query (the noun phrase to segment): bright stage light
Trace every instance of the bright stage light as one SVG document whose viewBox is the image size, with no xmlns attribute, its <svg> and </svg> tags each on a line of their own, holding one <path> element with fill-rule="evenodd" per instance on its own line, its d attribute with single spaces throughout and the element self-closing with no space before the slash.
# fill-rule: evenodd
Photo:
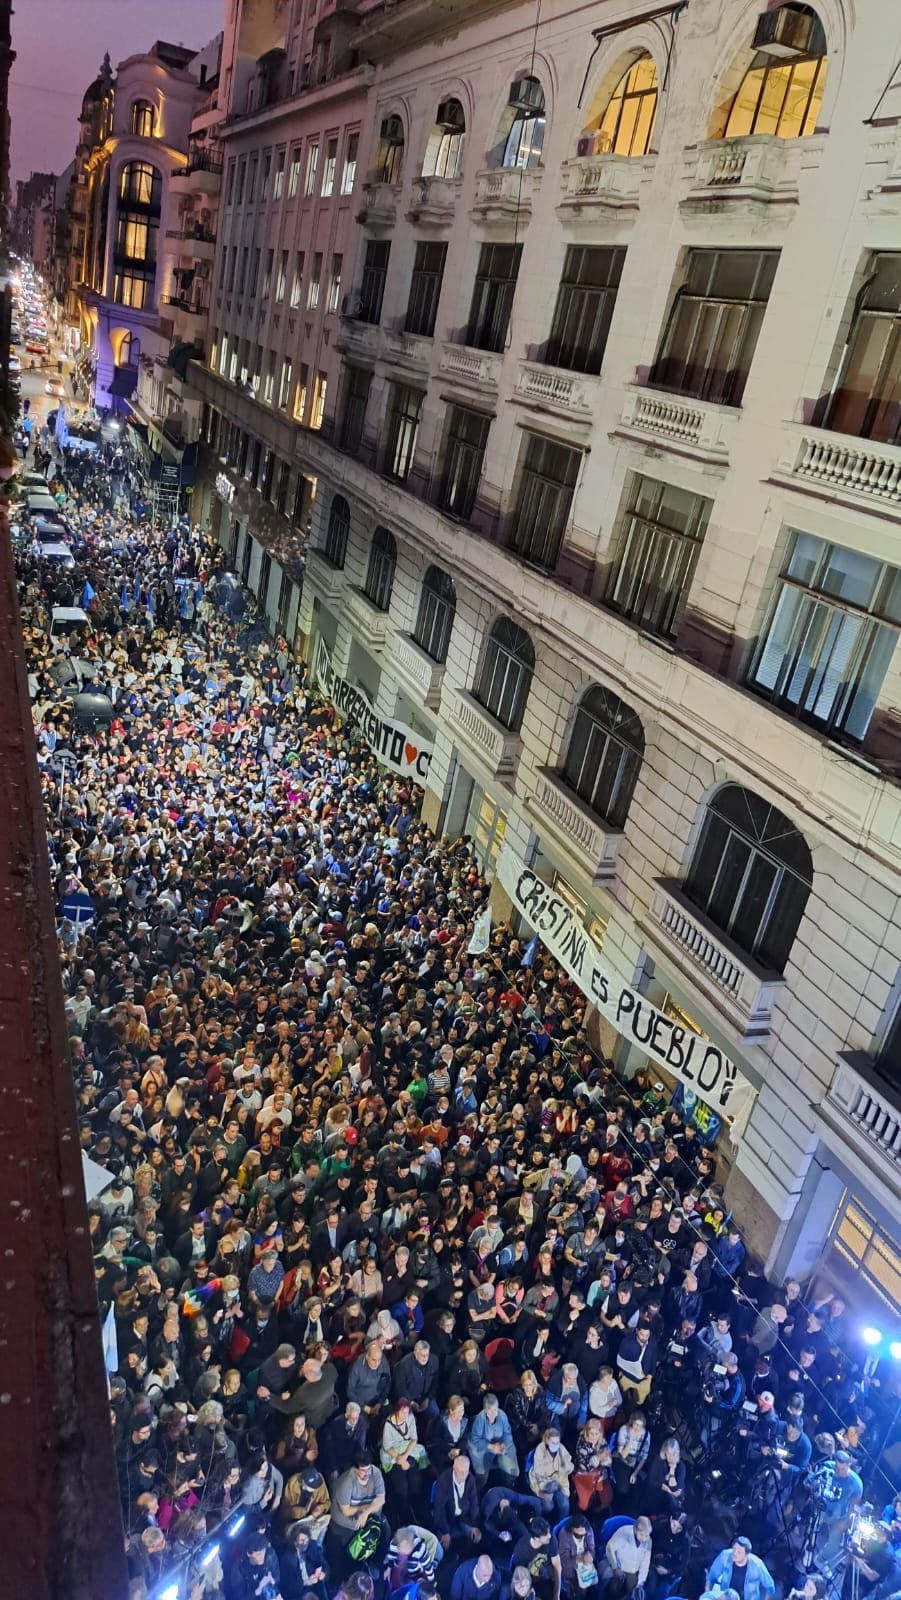
<svg viewBox="0 0 901 1600">
<path fill-rule="evenodd" d="M 871 1347 L 878 1345 L 882 1339 L 882 1335 L 880 1331 L 872 1327 L 865 1327 L 862 1331 L 862 1338 L 864 1343 Z"/>
</svg>

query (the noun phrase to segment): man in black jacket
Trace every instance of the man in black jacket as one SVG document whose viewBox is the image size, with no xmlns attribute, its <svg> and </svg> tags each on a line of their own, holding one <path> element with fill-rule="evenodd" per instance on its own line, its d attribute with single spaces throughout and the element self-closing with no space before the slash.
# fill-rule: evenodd
<svg viewBox="0 0 901 1600">
<path fill-rule="evenodd" d="M 686 1514 L 681 1512 L 659 1520 L 653 1529 L 651 1564 L 646 1589 L 646 1600 L 657 1600 L 657 1597 L 676 1592 L 680 1578 L 687 1564 L 691 1541 L 686 1524 Z"/>
<path fill-rule="evenodd" d="M 231 1571 L 228 1584 L 229 1600 L 276 1600 L 280 1593 L 280 1580 L 279 1565 L 276 1555 L 264 1533 L 253 1533 L 247 1538 L 242 1552 Z"/>
<path fill-rule="evenodd" d="M 392 1370 L 392 1397 L 407 1397 L 417 1416 L 437 1417 L 439 1408 L 435 1397 L 438 1385 L 439 1367 L 437 1359 L 432 1355 L 429 1343 L 424 1339 L 418 1339 L 411 1351 L 400 1359 Z"/>
<path fill-rule="evenodd" d="M 481 1541 L 481 1533 L 479 1527 L 480 1510 L 475 1480 L 468 1457 L 462 1453 L 455 1457 L 451 1466 L 438 1476 L 434 1486 L 432 1498 L 432 1525 L 445 1552 L 453 1545 L 465 1548 Z"/>
</svg>

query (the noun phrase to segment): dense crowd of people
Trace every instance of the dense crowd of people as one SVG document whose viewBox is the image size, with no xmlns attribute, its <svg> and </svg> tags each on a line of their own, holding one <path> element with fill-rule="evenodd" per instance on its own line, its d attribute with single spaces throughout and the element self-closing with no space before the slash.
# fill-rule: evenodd
<svg viewBox="0 0 901 1600">
<path fill-rule="evenodd" d="M 792 1590 L 811 1600 L 849 1584 L 882 1600 L 901 1591 L 901 1496 L 876 1512 L 865 1540 L 854 1518 L 887 1401 L 839 1355 L 847 1311 L 837 1294 L 806 1304 L 798 1282 L 771 1285 L 747 1250 L 717 1182 L 717 1157 L 652 1076 L 623 1083 L 588 1050 L 584 999 L 559 968 L 503 925 L 482 954 L 470 953 L 473 923 L 489 892 L 468 839 L 436 838 L 419 818 L 419 794 L 383 768 L 307 682 L 284 640 L 269 641 L 250 603 L 243 619 L 221 608 L 221 553 L 187 523 L 158 535 L 114 511 L 101 454 L 72 470 L 67 505 L 75 568 L 52 565 L 27 543 L 19 554 L 21 606 L 46 802 L 71 1055 L 83 1150 L 109 1179 L 90 1209 L 98 1298 L 111 1329 L 110 1400 L 132 1599 L 370 1600 L 399 1593 L 407 1600 L 616 1600 L 630 1592 L 752 1600 Z M 52 606 L 86 604 L 91 632 L 68 646 L 116 711 L 108 725 L 85 724 L 57 676 L 47 629 Z M 63 915 L 73 898 L 92 920 Z"/>
</svg>

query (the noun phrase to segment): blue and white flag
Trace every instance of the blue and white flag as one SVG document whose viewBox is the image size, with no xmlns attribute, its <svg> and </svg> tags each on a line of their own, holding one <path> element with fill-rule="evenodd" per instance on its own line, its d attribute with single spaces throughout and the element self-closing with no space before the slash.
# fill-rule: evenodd
<svg viewBox="0 0 901 1600">
<path fill-rule="evenodd" d="M 105 1368 L 108 1376 L 114 1375 L 118 1370 L 119 1362 L 116 1325 L 114 1311 L 114 1307 L 111 1305 L 104 1323 L 102 1333 L 102 1340 Z"/>
<path fill-rule="evenodd" d="M 468 953 L 475 955 L 482 954 L 488 950 L 490 944 L 491 928 L 491 910 L 490 905 L 486 905 L 478 914 L 475 919 L 470 940 L 467 947 Z"/>
<path fill-rule="evenodd" d="M 122 588 L 120 594 L 120 606 L 126 613 L 130 613 L 131 603 L 127 582 L 123 582 Z"/>
<path fill-rule="evenodd" d="M 82 590 L 81 603 L 82 609 L 87 610 L 88 606 L 95 595 L 95 590 L 87 579 Z"/>
<path fill-rule="evenodd" d="M 537 932 L 529 942 L 523 954 L 520 967 L 529 968 L 533 966 L 537 950 L 538 940 Z"/>
</svg>

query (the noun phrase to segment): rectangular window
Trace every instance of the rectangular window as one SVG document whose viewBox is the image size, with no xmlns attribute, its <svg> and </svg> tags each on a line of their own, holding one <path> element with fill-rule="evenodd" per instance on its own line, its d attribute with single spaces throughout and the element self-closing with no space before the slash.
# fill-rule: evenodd
<svg viewBox="0 0 901 1600">
<path fill-rule="evenodd" d="M 255 489 L 258 484 L 262 460 L 262 443 L 258 440 L 254 440 L 251 456 L 250 477 L 251 484 Z M 250 543 L 250 539 L 248 537 L 248 547 Z"/>
<path fill-rule="evenodd" d="M 276 461 L 274 450 L 266 449 L 261 487 L 261 492 L 264 498 L 271 501 L 274 477 L 275 459 Z"/>
<path fill-rule="evenodd" d="M 896 645 L 901 618 L 901 569 L 803 533 L 796 533 L 748 676 L 748 685 L 803 720 L 858 741 L 864 738 Z"/>
<path fill-rule="evenodd" d="M 321 192 L 321 196 L 325 198 L 331 197 L 334 191 L 335 177 L 337 163 L 338 143 L 337 137 L 327 139 L 325 160 L 323 168 Z"/>
<path fill-rule="evenodd" d="M 491 419 L 480 413 L 461 406 L 453 405 L 448 408 L 444 466 L 440 484 L 439 505 L 448 513 L 468 522 L 474 508 L 484 459 Z"/>
<path fill-rule="evenodd" d="M 496 352 L 503 351 L 509 326 L 522 249 L 521 244 L 511 245 L 482 244 L 474 286 L 466 342 L 469 346 Z"/>
<path fill-rule="evenodd" d="M 330 313 L 337 313 L 339 306 L 342 268 L 343 264 L 343 255 L 335 254 L 332 259 L 326 310 Z"/>
<path fill-rule="evenodd" d="M 424 337 L 433 337 L 447 253 L 446 243 L 417 242 L 405 321 L 405 329 L 407 333 Z"/>
<path fill-rule="evenodd" d="M 312 310 L 318 308 L 323 258 L 322 253 L 316 252 L 313 259 L 313 269 L 308 289 L 307 303 L 308 309 Z"/>
<path fill-rule="evenodd" d="M 362 369 L 351 366 L 346 368 L 340 442 L 341 448 L 354 454 L 362 445 L 372 374 Z"/>
<path fill-rule="evenodd" d="M 369 324 L 378 324 L 380 320 L 390 253 L 390 241 L 370 240 L 367 243 L 361 286 L 359 320 Z"/>
<path fill-rule="evenodd" d="M 510 548 L 524 559 L 552 571 L 556 565 L 569 517 L 581 462 L 581 452 L 556 443 L 535 434 L 529 434 L 525 443 L 522 470 L 510 537 Z"/>
<path fill-rule="evenodd" d="M 233 291 L 235 284 L 238 254 L 238 249 L 236 245 L 231 247 L 229 267 L 227 283 L 227 290 L 229 293 Z"/>
<path fill-rule="evenodd" d="M 272 279 L 274 264 L 275 252 L 273 248 L 267 249 L 262 283 L 260 291 L 261 300 L 267 300 L 271 291 Z"/>
<path fill-rule="evenodd" d="M 305 177 L 304 192 L 308 197 L 314 193 L 319 154 L 319 148 L 318 143 L 313 143 L 308 146 Z"/>
<path fill-rule="evenodd" d="M 239 159 L 238 170 L 236 202 L 239 205 L 243 203 L 244 197 L 246 174 L 246 158 Z"/>
<path fill-rule="evenodd" d="M 236 466 L 238 473 L 242 476 L 246 476 L 250 441 L 250 437 L 246 432 L 242 432 L 239 443 L 237 457 Z"/>
<path fill-rule="evenodd" d="M 392 384 L 390 397 L 387 438 L 383 470 L 385 475 L 400 481 L 406 481 L 412 465 L 420 420 L 423 397 L 420 392 L 398 384 Z"/>
<path fill-rule="evenodd" d="M 250 292 L 251 298 L 255 298 L 257 294 L 260 284 L 261 248 L 257 246 L 254 250 L 252 268 L 250 282 Z"/>
<path fill-rule="evenodd" d="M 288 250 L 283 250 L 280 254 L 279 264 L 276 282 L 275 299 L 277 303 L 283 301 L 286 290 L 288 267 L 289 254 Z"/>
<path fill-rule="evenodd" d="M 327 375 L 319 370 L 314 381 L 310 423 L 312 429 L 321 429 L 323 421 L 327 389 Z"/>
<path fill-rule="evenodd" d="M 263 403 L 271 405 L 273 400 L 274 393 L 275 365 L 276 358 L 274 352 L 268 352 L 266 359 L 262 393 Z"/>
<path fill-rule="evenodd" d="M 570 246 L 567 251 L 559 287 L 551 330 L 544 357 L 547 364 L 597 376 L 600 372 L 626 252 L 624 247 Z"/>
<path fill-rule="evenodd" d="M 299 145 L 292 148 L 288 179 L 287 195 L 289 199 L 295 197 L 298 189 L 301 160 L 301 148 Z"/>
<path fill-rule="evenodd" d="M 286 509 L 290 479 L 290 466 L 286 463 L 282 463 L 279 469 L 275 499 L 275 507 L 280 514 L 284 514 Z"/>
<path fill-rule="evenodd" d="M 261 201 L 268 199 L 269 193 L 271 174 L 271 166 L 272 162 L 271 151 L 264 152 L 261 176 L 260 193 Z"/>
<path fill-rule="evenodd" d="M 219 364 L 218 369 L 220 374 L 224 376 L 227 370 L 229 351 L 229 337 L 228 333 L 223 333 L 219 357 Z"/>
<path fill-rule="evenodd" d="M 243 295 L 245 291 L 250 250 L 249 246 L 242 247 L 241 256 L 240 269 L 237 287 L 237 292 L 238 296 Z"/>
<path fill-rule="evenodd" d="M 238 351 L 235 347 L 230 354 L 228 375 L 231 382 L 236 380 L 237 373 Z"/>
<path fill-rule="evenodd" d="M 282 409 L 286 407 L 291 393 L 292 375 L 292 362 L 290 357 L 284 357 L 282 364 L 279 391 L 278 405 Z"/>
<path fill-rule="evenodd" d="M 282 148 L 276 155 L 273 179 L 273 199 L 277 200 L 282 197 L 286 162 L 286 151 Z"/>
<path fill-rule="evenodd" d="M 255 154 L 250 157 L 248 172 L 247 199 L 248 204 L 252 204 L 255 200 L 258 163 L 258 156 Z"/>
<path fill-rule="evenodd" d="M 305 253 L 298 250 L 295 254 L 295 262 L 291 288 L 290 305 L 291 309 L 297 309 L 301 306 L 302 287 Z"/>
<path fill-rule="evenodd" d="M 307 393 L 309 376 L 307 364 L 301 364 L 296 387 L 292 415 L 294 420 L 300 423 L 304 423 L 307 401 Z"/>
<path fill-rule="evenodd" d="M 262 374 L 263 356 L 263 350 L 261 344 L 257 344 L 255 350 L 254 366 L 252 376 L 252 387 L 256 393 L 259 389 Z"/>
<path fill-rule="evenodd" d="M 234 158 L 229 161 L 228 166 L 226 184 L 225 204 L 228 206 L 232 204 L 234 195 L 236 162 Z"/>
<path fill-rule="evenodd" d="M 631 491 L 620 552 L 608 591 L 608 604 L 641 629 L 664 638 L 675 638 L 709 519 L 711 501 L 652 479 L 637 475 Z"/>
<path fill-rule="evenodd" d="M 114 280 L 113 299 L 118 303 L 136 309 L 143 309 L 146 303 L 149 285 L 147 279 L 122 273 L 115 273 Z"/>
<path fill-rule="evenodd" d="M 821 425 L 846 434 L 890 444 L 901 444 L 901 253 L 880 253 L 873 258 L 865 283 L 858 297 L 837 383 L 825 407 Z"/>
<path fill-rule="evenodd" d="M 740 406 L 778 262 L 780 251 L 692 249 L 688 254 L 685 278 L 678 291 L 649 381 L 651 385 L 723 405 Z"/>
<path fill-rule="evenodd" d="M 242 384 L 247 384 L 249 376 L 249 368 L 250 350 L 249 341 L 243 341 L 240 348 L 239 367 L 240 376 Z"/>
<path fill-rule="evenodd" d="M 341 195 L 346 196 L 353 194 L 355 183 L 359 143 L 359 133 L 354 132 L 348 135 L 340 188 Z"/>
</svg>

